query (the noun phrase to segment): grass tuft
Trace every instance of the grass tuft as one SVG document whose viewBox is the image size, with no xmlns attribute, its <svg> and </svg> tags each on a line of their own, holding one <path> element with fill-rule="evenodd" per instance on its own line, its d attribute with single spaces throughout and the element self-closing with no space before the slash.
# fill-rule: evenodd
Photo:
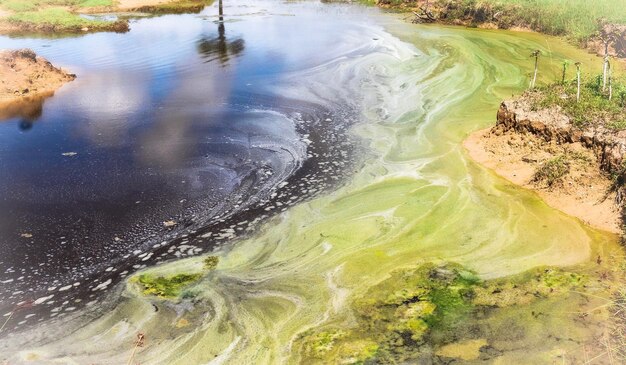
<svg viewBox="0 0 626 365">
<path fill-rule="evenodd" d="M 564 177 L 569 173 L 570 169 L 570 163 L 563 154 L 551 159 L 539 166 L 535 172 L 533 177 L 533 181 L 537 183 L 545 183 L 549 187 L 550 187 L 562 181 L 563 177 Z"/>
</svg>

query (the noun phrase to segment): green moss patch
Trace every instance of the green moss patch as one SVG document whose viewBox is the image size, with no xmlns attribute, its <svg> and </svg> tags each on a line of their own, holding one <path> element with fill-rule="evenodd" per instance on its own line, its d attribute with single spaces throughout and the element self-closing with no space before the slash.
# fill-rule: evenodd
<svg viewBox="0 0 626 365">
<path fill-rule="evenodd" d="M 554 268 L 541 268 L 509 278 L 485 281 L 478 278 L 475 273 L 457 264 L 450 263 L 439 265 L 428 263 L 413 269 L 394 272 L 390 278 L 374 286 L 354 302 L 353 309 L 357 325 L 349 329 L 329 328 L 317 331 L 309 331 L 302 336 L 302 353 L 307 363 L 401 363 L 433 358 L 436 349 L 447 349 L 446 345 L 468 341 L 478 341 L 486 343 L 484 339 L 471 337 L 485 334 L 488 330 L 479 330 L 474 326 L 479 318 L 483 318 L 499 308 L 527 305 L 538 300 L 568 293 L 584 285 L 586 277 Z M 444 354 L 451 351 L 439 351 Z"/>
<path fill-rule="evenodd" d="M 216 269 L 218 264 L 219 264 L 219 257 L 217 256 L 208 256 L 203 260 L 204 268 L 207 270 L 212 270 Z"/>
<path fill-rule="evenodd" d="M 160 298 L 167 299 L 178 298 L 184 290 L 201 278 L 203 274 L 180 274 L 169 276 L 154 276 L 147 274 L 143 274 L 133 278 L 131 281 L 139 286 L 144 295 L 153 296 Z"/>
</svg>

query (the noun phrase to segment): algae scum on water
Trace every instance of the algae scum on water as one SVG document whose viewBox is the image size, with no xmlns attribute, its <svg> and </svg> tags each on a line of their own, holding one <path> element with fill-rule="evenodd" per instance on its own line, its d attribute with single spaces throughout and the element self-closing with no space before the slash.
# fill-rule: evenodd
<svg viewBox="0 0 626 365">
<path fill-rule="evenodd" d="M 302 335 L 302 347 L 306 363 L 404 363 L 408 361 L 422 362 L 434 359 L 456 358 L 463 360 L 492 360 L 498 357 L 501 351 L 489 345 L 502 340 L 503 334 L 522 340 L 527 334 L 525 326 L 552 315 L 533 311 L 533 303 L 540 301 L 550 301 L 555 304 L 568 298 L 571 291 L 582 290 L 587 279 L 582 275 L 555 268 L 540 268 L 506 279 L 482 280 L 473 272 L 457 264 L 449 263 L 427 263 L 412 269 L 394 271 L 389 278 L 371 288 L 353 303 L 355 322 L 352 327 L 326 328 L 310 331 Z M 517 306 L 530 313 L 524 316 L 526 324 L 506 315 L 504 308 Z M 503 316 L 511 325 L 514 321 L 520 323 L 501 331 Z"/>
<path fill-rule="evenodd" d="M 291 2 L 259 1 L 260 6 L 272 10 L 261 17 L 244 12 L 247 1 L 240 0 L 223 11 L 244 13 L 226 26 L 247 44 L 236 65 L 246 83 L 252 85 L 264 75 L 248 76 L 257 65 L 246 58 L 249 52 L 269 54 L 280 75 L 257 90 L 271 98 L 288 98 L 334 110 L 356 109 L 359 121 L 349 127 L 355 144 L 359 144 L 360 161 L 338 185 L 276 213 L 252 228 L 250 234 L 236 240 L 223 240 L 204 256 L 188 257 L 141 269 L 110 291 L 104 301 L 15 336 L 4 337 L 0 349 L 11 363 L 80 363 L 127 363 L 131 355 L 141 364 L 185 365 L 208 364 L 579 364 L 594 357 L 599 365 L 615 359 L 612 341 L 612 296 L 624 277 L 623 252 L 615 236 L 590 229 L 579 221 L 550 208 L 533 193 L 514 186 L 471 161 L 460 144 L 469 132 L 492 125 L 500 100 L 526 88 L 533 65 L 528 55 L 537 48 L 546 55 L 540 82 L 560 77 L 562 59 L 579 59 L 591 69 L 596 59 L 556 39 L 532 34 L 409 24 L 396 17 L 356 6 L 305 1 Z M 169 24 L 166 17 L 138 21 L 151 29 Z M 204 17 L 190 17 L 188 29 L 204 31 Z M 341 117 L 328 118 L 329 126 L 344 127 Z M 276 44 L 288 44 L 289 51 L 280 59 Z M 324 154 L 314 149 L 316 141 L 311 137 L 306 152 Z M 135 346 L 138 332 L 146 337 L 142 347 Z M 196 47 L 196 43 L 178 41 L 172 32 L 176 45 Z M 214 19 L 218 9 L 210 8 L 204 16 Z M 342 161 L 322 161 L 324 170 Z M 236 101 L 245 104 L 249 93 Z"/>
</svg>

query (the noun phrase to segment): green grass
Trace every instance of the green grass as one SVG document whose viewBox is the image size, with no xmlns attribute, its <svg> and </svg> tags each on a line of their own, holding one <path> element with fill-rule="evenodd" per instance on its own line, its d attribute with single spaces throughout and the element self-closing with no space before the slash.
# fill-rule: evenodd
<svg viewBox="0 0 626 365">
<path fill-rule="evenodd" d="M 88 7 L 113 6 L 113 0 L 0 0 L 0 5 L 5 9 L 15 12 L 23 12 L 52 7 Z"/>
<path fill-rule="evenodd" d="M 112 6 L 114 0 L 0 0 L 0 7 L 13 13 L 3 20 L 26 31 L 32 31 L 79 32 L 86 28 L 92 31 L 107 30 L 123 31 L 127 29 L 126 23 L 119 22 L 101 21 L 86 19 L 73 12 L 73 9 L 80 8 Z"/>
<path fill-rule="evenodd" d="M 547 161 L 538 167 L 534 174 L 533 179 L 534 182 L 540 182 L 545 183 L 549 188 L 558 182 L 562 181 L 562 178 L 568 174 L 570 170 L 570 163 L 564 155 L 560 155 Z"/>
<path fill-rule="evenodd" d="M 598 20 L 603 18 L 613 23 L 626 24 L 626 6 L 621 1 L 611 0 L 483 0 L 461 0 L 469 7 L 479 8 L 489 6 L 494 8 L 494 14 L 498 11 L 509 12 L 510 21 L 514 26 L 516 22 L 526 25 L 535 30 L 549 34 L 567 36 L 579 41 L 586 40 L 598 30 Z"/>
<path fill-rule="evenodd" d="M 112 0 L 81 0 L 77 5 L 81 7 L 105 7 L 114 5 Z"/>
<path fill-rule="evenodd" d="M 616 0 L 475 0 L 432 0 L 433 9 L 445 9 L 445 21 L 453 21 L 458 19 L 475 23 L 481 23 L 494 21 L 494 15 L 498 14 L 496 22 L 502 29 L 516 26 L 528 27 L 534 30 L 548 34 L 565 36 L 578 42 L 584 42 L 598 31 L 598 19 L 605 19 L 610 23 L 626 24 L 626 6 L 622 1 Z M 394 8 L 410 8 L 421 2 L 417 0 L 383 0 L 378 3 Z M 372 0 L 360 0 L 361 3 L 372 4 Z"/>
<path fill-rule="evenodd" d="M 14 12 L 21 12 L 32 11 L 37 9 L 37 4 L 33 1 L 23 0 L 25 1 L 19 0 L 8 0 L 0 2 L 0 3 L 4 9 Z"/>
<path fill-rule="evenodd" d="M 206 6 L 211 5 L 215 0 L 177 0 L 179 1 L 168 2 L 160 4 L 143 6 L 138 9 L 138 11 L 150 13 L 155 14 L 173 14 L 194 13 L 198 13 L 203 10 Z"/>
<path fill-rule="evenodd" d="M 568 81 L 564 84 L 557 83 L 537 88 L 533 109 L 540 109 L 558 105 L 577 127 L 581 128 L 600 124 L 614 130 L 621 130 L 626 128 L 626 79 L 618 78 L 613 81 L 613 95 L 610 101 L 608 97 L 608 90 L 602 91 L 602 75 L 582 80 L 580 102 L 576 101 L 577 86 L 575 80 Z"/>
<path fill-rule="evenodd" d="M 66 30 L 79 30 L 86 27 L 95 30 L 101 29 L 103 30 L 108 28 L 114 24 L 113 22 L 99 21 L 86 19 L 69 11 L 62 8 L 47 8 L 37 11 L 29 11 L 16 13 L 8 17 L 8 22 L 28 28 L 35 29 Z"/>
</svg>

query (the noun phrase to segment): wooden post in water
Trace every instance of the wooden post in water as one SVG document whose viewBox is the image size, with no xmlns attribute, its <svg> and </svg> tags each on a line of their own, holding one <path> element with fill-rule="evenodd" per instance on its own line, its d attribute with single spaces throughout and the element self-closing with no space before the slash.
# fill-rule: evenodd
<svg viewBox="0 0 626 365">
<path fill-rule="evenodd" d="M 530 88 L 530 89 L 534 89 L 535 87 L 538 71 L 538 59 L 540 54 L 540 50 L 535 50 L 530 56 L 535 58 L 535 60 L 534 75 L 531 81 Z"/>
</svg>

